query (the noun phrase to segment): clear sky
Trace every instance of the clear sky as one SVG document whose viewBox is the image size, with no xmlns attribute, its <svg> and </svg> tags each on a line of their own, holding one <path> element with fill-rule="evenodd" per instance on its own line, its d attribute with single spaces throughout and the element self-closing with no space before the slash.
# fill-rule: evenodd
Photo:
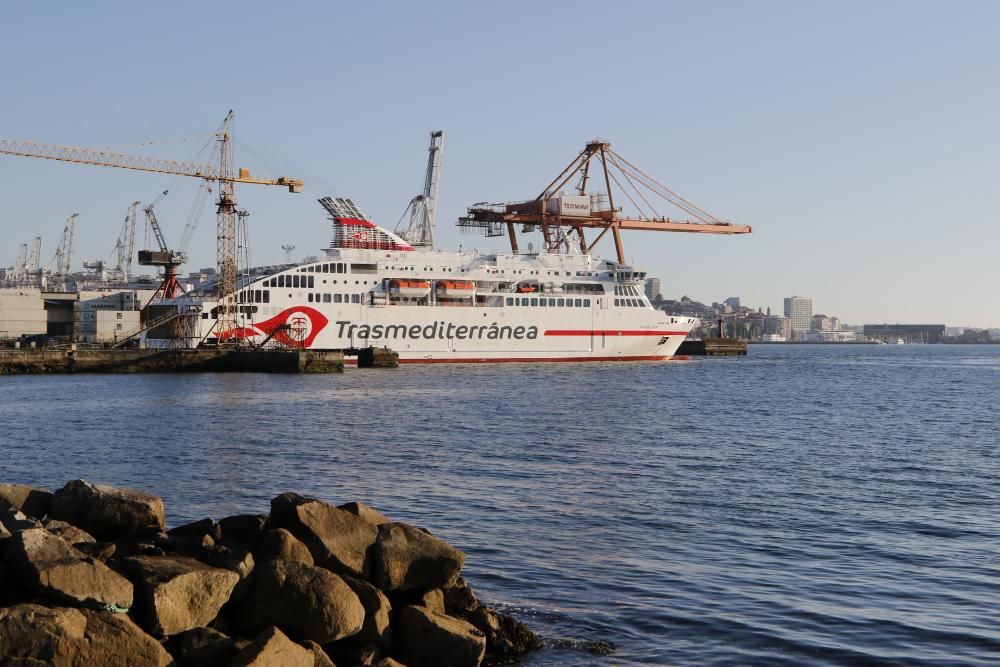
<svg viewBox="0 0 1000 667">
<path fill-rule="evenodd" d="M 460 235 L 453 223 L 470 203 L 532 198 L 594 136 L 608 137 L 620 154 L 717 216 L 755 228 L 751 236 L 723 237 L 635 232 L 625 235 L 627 258 L 662 279 L 665 297 L 713 301 L 740 295 L 744 304 L 780 310 L 785 295 L 812 296 L 815 310 L 850 322 L 941 322 L 955 325 L 1000 326 L 997 261 L 1000 208 L 1000 3 L 992 2 L 574 2 L 4 3 L 2 7 L 0 137 L 106 148 L 170 158 L 192 158 L 231 107 L 236 111 L 236 163 L 263 174 L 296 176 L 307 181 L 304 195 L 256 186 L 238 187 L 238 204 L 249 211 L 253 263 L 281 262 L 283 242 L 296 244 L 296 255 L 315 254 L 329 242 L 330 229 L 315 199 L 328 194 L 351 197 L 378 222 L 392 228 L 422 183 L 429 130 L 447 131 L 438 237 L 444 247 L 502 248 L 494 239 Z M 19 243 L 43 235 L 43 259 L 51 259 L 67 215 L 80 212 L 76 262 L 109 255 L 129 203 L 172 189 L 158 211 L 170 242 L 178 241 L 198 182 L 110 169 L 0 156 L 0 264 L 13 264 Z M 214 211 L 207 209 L 191 250 L 191 268 L 214 265 Z M 613 258 L 613 247 L 605 242 L 597 252 Z"/>
</svg>

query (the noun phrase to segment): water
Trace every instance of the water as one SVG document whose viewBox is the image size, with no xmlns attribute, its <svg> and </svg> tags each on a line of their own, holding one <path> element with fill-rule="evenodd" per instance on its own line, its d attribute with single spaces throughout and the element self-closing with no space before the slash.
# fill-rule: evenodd
<svg viewBox="0 0 1000 667">
<path fill-rule="evenodd" d="M 0 379 L 5 402 L 0 405 L 0 479 L 54 488 L 75 477 L 141 488 L 164 496 L 170 525 L 205 517 L 267 510 L 270 497 L 289 489 L 335 501 L 364 500 L 392 518 L 423 525 L 467 552 L 466 575 L 481 598 L 523 619 L 550 644 L 527 660 L 528 665 L 718 664 L 723 665 L 883 664 L 1000 664 L 1000 457 L 995 400 L 1000 373 L 1000 346 L 751 346 L 750 357 L 661 364 L 581 364 L 406 367 L 395 371 L 349 371 L 341 376 L 216 375 L 22 377 Z M 600 659 L 582 650 L 579 641 L 612 641 L 615 655 Z"/>
</svg>

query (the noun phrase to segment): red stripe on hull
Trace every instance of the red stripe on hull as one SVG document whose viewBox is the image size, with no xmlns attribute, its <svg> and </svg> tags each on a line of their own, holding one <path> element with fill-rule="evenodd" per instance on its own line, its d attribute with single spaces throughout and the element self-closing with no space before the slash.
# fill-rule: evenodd
<svg viewBox="0 0 1000 667">
<path fill-rule="evenodd" d="M 689 361 L 692 357 L 685 355 L 675 355 L 669 356 L 652 355 L 648 356 L 567 357 L 513 358 L 458 358 L 400 359 L 399 364 L 429 364 L 452 363 L 534 363 L 567 362 L 649 361 Z M 348 365 L 357 365 L 357 358 L 345 358 L 344 363 Z"/>
<path fill-rule="evenodd" d="M 544 332 L 544 336 L 589 336 L 593 335 L 616 336 L 672 336 L 676 335 L 687 336 L 688 331 L 661 331 L 639 330 L 548 330 Z"/>
</svg>

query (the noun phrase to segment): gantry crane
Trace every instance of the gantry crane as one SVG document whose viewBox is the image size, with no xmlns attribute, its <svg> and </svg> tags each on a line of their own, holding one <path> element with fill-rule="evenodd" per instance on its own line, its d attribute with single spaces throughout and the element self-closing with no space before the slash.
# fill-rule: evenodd
<svg viewBox="0 0 1000 667">
<path fill-rule="evenodd" d="M 71 275 L 72 257 L 75 235 L 76 222 L 80 214 L 74 213 L 67 220 L 61 241 L 57 248 L 54 260 L 55 265 L 54 274 L 61 279 L 63 289 L 66 289 Z"/>
<path fill-rule="evenodd" d="M 249 170 L 241 168 L 235 174 L 232 165 L 231 137 L 234 115 L 230 110 L 217 132 L 219 160 L 217 165 L 143 157 L 91 148 L 78 148 L 4 139 L 0 139 L 0 154 L 30 157 L 198 178 L 218 182 L 219 192 L 217 226 L 218 316 L 217 331 L 226 331 L 237 327 L 237 307 L 233 299 L 225 300 L 236 292 L 237 280 L 237 249 L 235 183 L 282 186 L 294 193 L 303 192 L 303 181 L 287 177 L 272 179 L 260 179 L 251 177 Z"/>
<path fill-rule="evenodd" d="M 625 259 L 620 230 L 634 230 L 720 234 L 748 234 L 752 227 L 733 224 L 719 219 L 676 194 L 630 163 L 612 149 L 608 141 L 601 139 L 590 140 L 571 163 L 534 200 L 502 204 L 477 204 L 467 209 L 467 215 L 459 219 L 459 227 L 483 229 L 487 236 L 502 236 L 505 225 L 513 253 L 518 253 L 516 224 L 522 224 L 522 231 L 532 231 L 539 226 L 542 232 L 547 253 L 570 249 L 571 235 L 575 234 L 581 252 L 585 254 L 610 231 L 613 235 L 618 262 L 624 264 Z M 664 200 L 691 216 L 696 220 L 675 220 L 660 214 L 653 206 L 649 199 Z M 601 167 L 606 193 L 589 194 L 587 188 L 592 168 Z M 621 215 L 622 209 L 616 207 L 613 184 L 638 212 L 631 217 Z M 574 188 L 578 194 L 567 196 L 562 190 L 574 177 L 578 179 Z M 588 228 L 601 230 L 596 239 L 588 243 L 584 231 Z"/>
</svg>

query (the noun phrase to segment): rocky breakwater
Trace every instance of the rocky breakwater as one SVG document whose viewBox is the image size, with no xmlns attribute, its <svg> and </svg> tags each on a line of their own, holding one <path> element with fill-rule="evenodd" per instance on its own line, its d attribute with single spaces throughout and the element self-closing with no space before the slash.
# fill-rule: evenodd
<svg viewBox="0 0 1000 667">
<path fill-rule="evenodd" d="M 147 493 L 73 480 L 54 493 L 22 485 L 0 484 L 0 664 L 207 666 L 212 665 L 306 667 L 358 665 L 388 667 L 505 664 L 540 646 L 540 640 L 521 623 L 481 604 L 461 576 L 464 554 L 422 528 L 392 521 L 359 502 L 337 506 L 288 492 L 273 498 L 269 514 L 229 516 L 218 521 L 207 519 L 166 530 L 163 501 Z"/>
</svg>

